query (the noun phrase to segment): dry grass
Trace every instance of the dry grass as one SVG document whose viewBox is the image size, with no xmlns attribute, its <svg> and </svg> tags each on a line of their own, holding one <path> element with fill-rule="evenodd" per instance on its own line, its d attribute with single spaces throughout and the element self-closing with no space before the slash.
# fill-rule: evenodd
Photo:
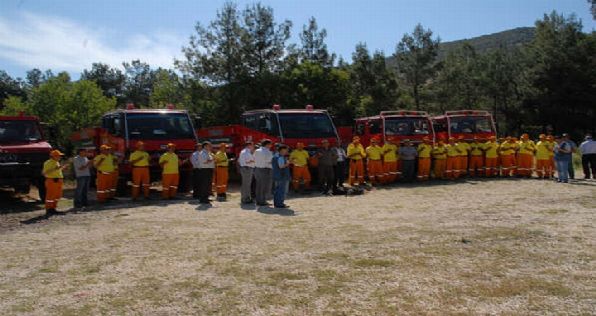
<svg viewBox="0 0 596 316">
<path fill-rule="evenodd" d="M 252 314 L 256 315 L 371 314 L 594 314 L 596 304 L 596 231 L 595 226 L 596 184 L 562 185 L 535 180 L 505 181 L 496 180 L 379 189 L 359 197 L 308 197 L 288 200 L 295 213 L 258 212 L 239 208 L 237 193 L 231 201 L 203 210 L 185 200 L 171 205 L 159 202 L 131 208 L 121 208 L 57 217 L 31 225 L 18 224 L 18 219 L 36 216 L 39 212 L 1 214 L 0 221 L 7 223 L 0 232 L 0 314 L 48 314 L 71 315 L 98 314 Z"/>
</svg>

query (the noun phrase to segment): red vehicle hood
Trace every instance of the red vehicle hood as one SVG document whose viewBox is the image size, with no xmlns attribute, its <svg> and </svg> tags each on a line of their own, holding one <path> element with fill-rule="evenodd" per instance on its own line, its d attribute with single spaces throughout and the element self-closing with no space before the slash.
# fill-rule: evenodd
<svg viewBox="0 0 596 316">
<path fill-rule="evenodd" d="M 50 151 L 52 147 L 45 141 L 38 141 L 40 142 L 23 143 L 0 144 L 0 153 L 46 153 Z"/>
</svg>

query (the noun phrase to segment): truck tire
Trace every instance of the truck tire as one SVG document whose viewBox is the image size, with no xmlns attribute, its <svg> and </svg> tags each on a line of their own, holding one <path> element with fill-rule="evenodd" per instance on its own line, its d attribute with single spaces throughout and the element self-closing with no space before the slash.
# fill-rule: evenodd
<svg viewBox="0 0 596 316">
<path fill-rule="evenodd" d="M 40 201 L 45 201 L 46 190 L 45 185 L 45 178 L 41 177 L 40 177 L 36 179 L 34 184 L 37 188 L 38 189 L 39 197 Z"/>
</svg>

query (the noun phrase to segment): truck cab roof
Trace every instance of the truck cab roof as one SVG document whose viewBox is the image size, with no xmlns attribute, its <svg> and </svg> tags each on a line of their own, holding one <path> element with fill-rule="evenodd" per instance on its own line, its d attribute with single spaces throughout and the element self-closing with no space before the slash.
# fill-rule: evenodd
<svg viewBox="0 0 596 316">
<path fill-rule="evenodd" d="M 188 111 L 187 110 L 175 109 L 118 109 L 105 113 L 104 115 L 109 115 L 121 113 L 127 113 L 125 114 L 132 113 L 184 113 L 188 113 Z"/>
</svg>

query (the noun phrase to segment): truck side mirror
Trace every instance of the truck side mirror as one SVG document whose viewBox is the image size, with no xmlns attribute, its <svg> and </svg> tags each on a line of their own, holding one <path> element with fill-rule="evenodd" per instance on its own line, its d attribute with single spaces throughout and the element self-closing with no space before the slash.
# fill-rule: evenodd
<svg viewBox="0 0 596 316">
<path fill-rule="evenodd" d="M 202 121 L 200 116 L 196 115 L 193 118 L 193 124 L 195 128 L 197 130 L 202 128 Z"/>
</svg>

